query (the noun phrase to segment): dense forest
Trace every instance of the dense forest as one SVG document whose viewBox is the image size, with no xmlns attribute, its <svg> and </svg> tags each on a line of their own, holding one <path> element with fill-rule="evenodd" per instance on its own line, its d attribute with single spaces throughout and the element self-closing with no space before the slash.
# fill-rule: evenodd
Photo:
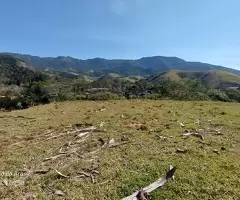
<svg viewBox="0 0 240 200">
<path fill-rule="evenodd" d="M 11 84 L 20 86 L 22 84 L 28 84 L 35 81 L 42 81 L 46 78 L 44 74 L 26 65 L 26 63 L 22 60 L 14 58 L 11 56 L 5 55 L 1 55 L 0 58 L 0 84 L 2 84 L 11 85 Z"/>
</svg>

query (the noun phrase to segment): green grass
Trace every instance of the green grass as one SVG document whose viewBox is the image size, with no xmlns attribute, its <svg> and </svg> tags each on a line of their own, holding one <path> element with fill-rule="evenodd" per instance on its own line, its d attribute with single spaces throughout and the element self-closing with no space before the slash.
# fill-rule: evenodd
<svg viewBox="0 0 240 200">
<path fill-rule="evenodd" d="M 0 159 L 0 172 L 15 171 L 19 169 L 43 169 L 54 168 L 66 175 L 72 177 L 66 179 L 58 177 L 54 169 L 44 175 L 34 175 L 18 177 L 5 177 L 0 173 L 0 180 L 9 179 L 15 180 L 20 179 L 24 180 L 25 185 L 16 187 L 6 186 L 0 186 L 0 199 L 16 199 L 28 193 L 34 193 L 38 199 L 62 199 L 52 194 L 48 188 L 60 189 L 67 193 L 66 199 L 108 200 L 120 199 L 149 184 L 164 174 L 171 164 L 178 167 L 174 179 L 161 189 L 152 192 L 152 199 L 178 199 L 191 200 L 200 199 L 237 200 L 240 196 L 239 182 L 240 172 L 240 149 L 239 145 L 240 139 L 240 104 L 212 102 L 187 102 L 138 100 L 130 101 L 124 100 L 119 101 L 97 102 L 81 101 L 57 103 L 41 106 L 33 107 L 26 110 L 9 112 L 0 112 L 0 146 L 1 150 Z M 70 126 L 75 124 L 92 124 L 100 130 L 78 146 L 77 154 L 71 154 L 52 161 L 43 162 L 44 158 L 57 155 L 61 146 L 73 140 L 73 135 L 69 134 L 48 141 L 42 134 L 52 131 L 54 135 L 67 132 Z M 204 141 L 193 136 L 183 137 L 184 129 L 215 129 L 223 126 L 222 135 L 209 134 L 204 136 Z M 113 148 L 105 148 L 94 154 L 87 154 L 101 147 L 100 138 L 106 141 L 112 138 L 119 142 L 123 138 L 127 139 L 129 143 Z M 97 168 L 100 174 L 96 179 L 96 183 L 92 183 L 91 178 L 76 178 L 79 172 Z M 140 130 L 126 125 L 132 122 L 140 122 L 149 130 Z M 187 153 L 183 154 L 176 153 L 176 148 L 187 149 Z M 179 122 L 185 123 L 185 128 L 180 127 Z M 103 126 L 99 128 L 100 122 L 104 122 Z M 165 140 L 158 136 L 167 136 Z M 194 122 L 199 119 L 200 125 Z M 217 149 L 219 154 L 215 153 Z"/>
<path fill-rule="evenodd" d="M 185 78 L 198 80 L 212 88 L 217 88 L 228 87 L 232 85 L 239 86 L 240 84 L 240 76 L 232 73 L 218 70 L 202 71 L 184 71 L 176 70 L 172 70 L 170 71 L 161 73 L 155 76 L 154 80 L 153 81 L 154 83 L 158 82 L 162 80 L 181 81 L 185 79 Z"/>
<path fill-rule="evenodd" d="M 221 71 L 215 71 L 216 75 L 218 75 L 223 82 L 227 82 L 236 83 L 240 84 L 240 76 L 229 72 Z"/>
</svg>

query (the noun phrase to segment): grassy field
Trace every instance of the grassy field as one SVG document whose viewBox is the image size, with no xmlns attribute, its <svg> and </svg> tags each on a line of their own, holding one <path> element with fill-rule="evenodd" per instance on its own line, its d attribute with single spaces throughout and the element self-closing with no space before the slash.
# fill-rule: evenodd
<svg viewBox="0 0 240 200">
<path fill-rule="evenodd" d="M 152 199 L 161 199 L 208 200 L 212 199 L 221 200 L 236 200 L 240 198 L 240 104 L 232 103 L 206 102 L 188 102 L 137 100 L 131 101 L 124 100 L 120 101 L 96 102 L 77 101 L 73 102 L 53 103 L 48 105 L 33 107 L 23 111 L 0 112 L 0 146 L 1 150 L 0 159 L 0 199 L 72 199 L 101 200 L 120 199 L 151 183 L 160 177 L 168 170 L 170 165 L 177 166 L 175 180 L 171 180 L 162 188 L 152 193 Z M 202 128 L 208 133 L 221 128 L 220 134 L 216 132 L 204 134 L 204 139 L 193 136 L 182 136 L 186 130 L 197 130 Z M 76 136 L 76 130 L 94 125 L 98 129 L 87 133 L 84 137 Z M 125 142 L 126 143 L 112 148 L 103 145 L 113 139 L 117 142 Z M 56 189 L 64 192 L 65 196 L 59 197 L 56 193 Z M 50 170 L 43 173 L 37 174 L 35 170 Z M 13 182 L 18 180 L 22 182 Z M 56 170 L 62 174 L 58 174 Z"/>
</svg>

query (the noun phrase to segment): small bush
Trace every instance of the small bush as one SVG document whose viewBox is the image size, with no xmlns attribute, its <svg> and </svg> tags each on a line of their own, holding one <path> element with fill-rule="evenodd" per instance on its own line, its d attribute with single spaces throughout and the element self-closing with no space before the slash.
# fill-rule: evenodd
<svg viewBox="0 0 240 200">
<path fill-rule="evenodd" d="M 27 88 L 23 91 L 22 95 L 24 96 L 24 100 L 30 104 L 30 105 L 45 104 L 50 102 L 49 98 L 49 94 L 46 90 L 43 84 L 39 83 L 33 83 Z"/>
<path fill-rule="evenodd" d="M 192 100 L 207 101 L 211 100 L 209 96 L 207 94 L 199 92 L 198 92 L 193 95 L 193 99 Z"/>
<path fill-rule="evenodd" d="M 76 95 L 76 100 L 85 100 L 86 99 L 86 95 Z"/>
<path fill-rule="evenodd" d="M 6 110 L 24 109 L 29 107 L 29 104 L 22 99 L 21 98 L 18 98 L 14 99 L 0 99 L 0 108 L 2 108 Z"/>
<path fill-rule="evenodd" d="M 118 95 L 113 93 L 107 92 L 100 92 L 102 93 L 90 94 L 87 96 L 88 101 L 89 100 L 115 100 L 120 99 L 122 98 Z"/>
<path fill-rule="evenodd" d="M 235 101 L 240 102 L 240 91 L 238 90 L 229 90 L 225 91 L 225 92 L 228 96 L 230 99 Z"/>
<path fill-rule="evenodd" d="M 77 98 L 75 94 L 73 93 L 65 93 L 67 94 L 63 93 L 59 93 L 57 98 L 55 99 L 58 101 L 70 101 L 77 100 Z"/>
<path fill-rule="evenodd" d="M 211 100 L 219 101 L 223 101 L 225 102 L 230 101 L 230 100 L 227 94 L 223 91 L 214 89 L 215 90 L 212 90 L 208 91 L 208 96 L 209 96 Z"/>
</svg>

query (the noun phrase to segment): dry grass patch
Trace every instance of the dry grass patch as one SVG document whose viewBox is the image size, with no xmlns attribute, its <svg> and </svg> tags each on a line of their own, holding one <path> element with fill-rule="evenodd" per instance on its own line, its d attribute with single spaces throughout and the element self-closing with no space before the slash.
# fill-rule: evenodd
<svg viewBox="0 0 240 200">
<path fill-rule="evenodd" d="M 240 132 L 240 105 L 235 103 L 199 102 L 155 101 L 144 100 L 95 102 L 85 101 L 66 102 L 34 107 L 26 110 L 0 113 L 0 140 L 1 148 L 0 161 L 1 181 L 7 180 L 8 184 L 0 184 L 0 199 L 22 199 L 27 195 L 36 196 L 36 199 L 120 199 L 149 184 L 162 176 L 171 165 L 177 166 L 176 177 L 175 181 L 171 181 L 160 190 L 153 192 L 151 199 L 237 199 L 240 195 L 239 185 L 240 169 L 239 152 Z M 204 138 L 182 135 L 187 131 L 210 130 L 216 130 L 222 127 L 221 134 L 204 133 Z M 15 180 L 22 180 L 17 187 Z M 11 176 L 8 176 L 7 172 L 12 172 Z M 116 145 L 111 147 L 110 143 Z"/>
</svg>

